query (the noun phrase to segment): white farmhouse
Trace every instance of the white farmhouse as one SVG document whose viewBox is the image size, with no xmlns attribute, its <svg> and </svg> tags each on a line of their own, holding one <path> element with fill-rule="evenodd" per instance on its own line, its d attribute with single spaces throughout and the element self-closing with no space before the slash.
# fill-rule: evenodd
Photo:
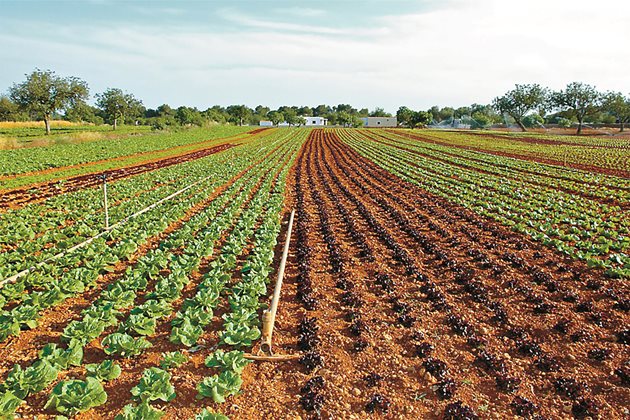
<svg viewBox="0 0 630 420">
<path fill-rule="evenodd" d="M 273 125 L 272 121 L 261 120 L 259 123 L 259 126 L 264 127 L 272 127 Z"/>
<path fill-rule="evenodd" d="M 324 126 L 328 125 L 328 119 L 321 117 L 302 116 L 305 122 L 304 126 Z M 278 125 L 281 127 L 286 127 L 290 125 L 286 122 L 283 122 Z"/>
<path fill-rule="evenodd" d="M 398 123 L 396 117 L 366 117 L 362 118 L 364 127 L 397 127 Z"/>
<path fill-rule="evenodd" d="M 321 117 L 316 117 L 309 116 L 305 117 L 302 118 L 304 118 L 306 122 L 305 126 L 324 126 L 328 124 L 328 119 Z"/>
</svg>

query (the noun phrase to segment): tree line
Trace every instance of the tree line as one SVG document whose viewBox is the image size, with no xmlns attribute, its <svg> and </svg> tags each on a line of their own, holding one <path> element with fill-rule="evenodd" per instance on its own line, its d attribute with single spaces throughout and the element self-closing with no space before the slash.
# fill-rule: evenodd
<svg viewBox="0 0 630 420">
<path fill-rule="evenodd" d="M 600 92 L 593 86 L 579 82 L 571 82 L 563 89 L 554 91 L 537 84 L 519 84 L 501 96 L 494 98 L 491 104 L 484 105 L 478 104 L 458 108 L 433 106 L 428 111 L 414 111 L 402 106 L 397 112 L 398 122 L 411 127 L 447 122 L 454 124 L 457 120 L 469 123 L 474 128 L 485 128 L 497 124 L 516 124 L 523 132 L 530 128 L 544 126 L 544 124 L 555 124 L 565 127 L 577 126 L 577 134 L 581 134 L 583 126 L 588 123 L 605 124 L 619 124 L 621 132 L 630 120 L 630 98 L 619 92 Z"/>
<path fill-rule="evenodd" d="M 22 82 L 13 84 L 8 90 L 8 94 L 0 96 L 0 121 L 43 120 L 48 134 L 51 120 L 58 119 L 99 125 L 105 123 L 111 124 L 114 130 L 121 123 L 133 123 L 152 126 L 157 129 L 181 126 L 199 126 L 214 124 L 258 125 L 260 121 L 271 121 L 274 126 L 284 122 L 290 125 L 303 125 L 305 116 L 326 117 L 329 124 L 356 127 L 361 126 L 363 117 L 392 117 L 381 107 L 371 111 L 366 108 L 358 109 L 348 104 L 308 106 L 282 106 L 274 110 L 262 105 L 252 108 L 245 105 L 214 106 L 205 110 L 184 106 L 173 108 L 166 103 L 154 109 L 146 108 L 140 99 L 129 93 L 117 88 L 111 88 L 95 95 L 94 106 L 87 103 L 90 97 L 88 83 L 76 77 L 62 77 L 49 70 L 36 69 Z M 552 91 L 537 84 L 516 84 L 515 88 L 494 99 L 491 104 L 474 104 L 460 108 L 434 106 L 427 110 L 414 110 L 402 105 L 396 114 L 399 125 L 415 128 L 432 124 L 466 122 L 474 128 L 484 128 L 497 124 L 516 124 L 523 130 L 545 124 L 557 124 L 569 127 L 576 122 L 579 135 L 585 123 L 619 123 L 623 132 L 624 124 L 630 121 L 630 99 L 619 92 L 600 92 L 594 87 L 584 83 L 574 82 L 567 85 L 565 89 Z"/>
<path fill-rule="evenodd" d="M 50 121 L 57 119 L 98 125 L 108 123 L 115 130 L 120 123 L 131 121 L 135 124 L 150 125 L 157 129 L 181 126 L 199 126 L 213 124 L 258 125 L 261 120 L 270 121 L 275 125 L 285 122 L 291 125 L 301 125 L 305 123 L 304 117 L 315 116 L 327 118 L 330 124 L 357 127 L 362 125 L 361 118 L 371 116 L 392 116 L 379 107 L 370 112 L 367 108 L 357 109 L 348 104 L 311 106 L 282 106 L 275 110 L 263 105 L 252 108 L 242 105 L 233 105 L 225 107 L 217 105 L 201 111 L 195 107 L 182 106 L 173 108 L 167 104 L 160 105 L 156 109 L 146 108 L 140 99 L 129 93 L 117 88 L 110 88 L 94 96 L 95 104 L 89 105 L 90 91 L 86 82 L 76 77 L 62 77 L 50 70 L 35 69 L 23 82 L 13 84 L 8 90 L 8 95 L 0 95 L 0 121 L 21 121 L 40 120 L 44 122 L 47 134 L 50 134 Z"/>
<path fill-rule="evenodd" d="M 584 123 L 620 123 L 620 131 L 624 131 L 624 124 L 630 121 L 630 98 L 619 92 L 600 92 L 593 86 L 579 82 L 571 82 L 563 89 L 556 91 L 552 91 L 537 84 L 517 84 L 514 89 L 493 100 L 493 108 L 503 114 L 509 115 L 522 130 L 526 131 L 528 121 L 537 121 L 540 125 L 546 121 L 555 121 L 561 124 L 571 123 L 577 120 L 577 134 L 581 133 Z M 557 111 L 553 114 L 546 115 L 550 111 Z"/>
</svg>

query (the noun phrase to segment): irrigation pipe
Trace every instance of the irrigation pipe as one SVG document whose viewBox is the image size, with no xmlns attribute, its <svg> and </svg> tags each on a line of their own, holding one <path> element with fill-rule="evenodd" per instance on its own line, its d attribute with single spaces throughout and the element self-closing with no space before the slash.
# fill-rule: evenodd
<svg viewBox="0 0 630 420">
<path fill-rule="evenodd" d="M 105 235 L 117 227 L 125 223 L 131 219 L 143 214 L 153 209 L 163 203 L 174 198 L 188 190 L 202 183 L 215 176 L 215 174 L 212 174 L 196 182 L 165 197 L 143 209 L 124 218 L 118 222 L 108 227 L 100 233 L 68 249 L 50 257 L 39 263 L 1 281 L 0 282 L 0 289 L 4 287 L 7 283 L 12 283 L 21 277 L 36 270 L 49 263 L 62 257 L 67 254 L 83 247 L 89 244 L 95 240 Z"/>
<path fill-rule="evenodd" d="M 292 229 L 295 213 L 295 209 L 293 209 L 290 216 L 282 258 L 279 266 L 277 279 L 270 308 L 263 312 L 263 323 L 261 345 L 261 351 L 267 355 L 272 357 L 272 349 L 271 347 L 273 330 L 282 286 L 288 253 Z"/>
</svg>

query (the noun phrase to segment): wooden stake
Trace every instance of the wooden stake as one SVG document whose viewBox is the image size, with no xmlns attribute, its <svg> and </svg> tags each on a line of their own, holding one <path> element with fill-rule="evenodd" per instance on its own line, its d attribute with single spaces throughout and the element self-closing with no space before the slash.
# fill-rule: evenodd
<svg viewBox="0 0 630 420">
<path fill-rule="evenodd" d="M 254 361 L 267 361 L 271 362 L 286 361 L 296 360 L 300 358 L 300 355 L 259 355 L 245 354 L 243 358 Z"/>
</svg>

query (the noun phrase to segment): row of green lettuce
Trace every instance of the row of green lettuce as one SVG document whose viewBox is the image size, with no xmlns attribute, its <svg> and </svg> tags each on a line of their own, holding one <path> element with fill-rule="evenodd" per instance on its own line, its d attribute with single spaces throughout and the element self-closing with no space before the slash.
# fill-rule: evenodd
<svg viewBox="0 0 630 420">
<path fill-rule="evenodd" d="M 559 143 L 547 143 L 532 141 L 521 141 L 514 139 L 502 139 L 495 136 L 473 135 L 463 132 L 432 130 L 425 136 L 460 147 L 470 147 L 495 152 L 515 154 L 523 157 L 551 160 L 563 164 L 584 165 L 613 170 L 630 171 L 630 161 L 628 157 L 627 141 L 621 138 L 614 140 L 597 140 L 590 138 L 584 140 L 589 144 L 572 144 L 562 139 L 565 144 Z"/>
<path fill-rule="evenodd" d="M 371 137 L 394 146 L 407 148 L 435 159 L 444 160 L 463 167 L 510 179 L 516 179 L 526 183 L 552 189 L 559 189 L 569 192 L 605 200 L 612 199 L 627 205 L 630 201 L 630 180 L 618 177 L 545 164 L 532 161 L 522 160 L 454 147 L 445 146 L 439 143 L 433 143 L 430 136 L 424 140 L 410 139 L 391 132 L 381 130 L 377 132 L 371 131 Z"/>
<path fill-rule="evenodd" d="M 182 198 L 166 203 L 127 222 L 86 246 L 18 279 L 15 283 L 5 285 L 0 292 L 0 301 L 4 309 L 0 313 L 0 342 L 12 335 L 18 335 L 22 329 L 34 327 L 41 312 L 64 301 L 69 297 L 82 293 L 87 289 L 96 285 L 101 276 L 113 270 L 117 263 L 126 261 L 148 240 L 163 231 L 173 222 L 184 216 L 186 210 L 202 202 L 206 196 L 203 192 L 207 190 L 213 190 L 255 162 L 255 156 L 259 149 L 255 144 L 243 148 L 241 153 L 229 153 L 220 159 L 206 162 L 212 169 L 213 176 L 193 189 Z M 206 177 L 208 173 L 196 172 L 198 177 Z"/>
<path fill-rule="evenodd" d="M 21 329 L 34 327 L 41 311 L 61 303 L 69 297 L 82 293 L 87 289 L 96 285 L 100 277 L 114 270 L 117 263 L 126 261 L 144 244 L 151 238 L 161 233 L 172 223 L 183 217 L 188 209 L 202 202 L 208 196 L 203 192 L 214 190 L 252 163 L 252 158 L 246 154 L 239 159 L 235 156 L 213 165 L 213 177 L 202 183 L 181 199 L 166 203 L 135 218 L 131 219 L 88 245 L 20 278 L 14 283 L 5 285 L 1 291 L 4 309 L 0 315 L 0 341 L 12 335 L 18 335 Z M 10 309 L 5 307 L 7 303 L 11 303 Z"/>
</svg>

